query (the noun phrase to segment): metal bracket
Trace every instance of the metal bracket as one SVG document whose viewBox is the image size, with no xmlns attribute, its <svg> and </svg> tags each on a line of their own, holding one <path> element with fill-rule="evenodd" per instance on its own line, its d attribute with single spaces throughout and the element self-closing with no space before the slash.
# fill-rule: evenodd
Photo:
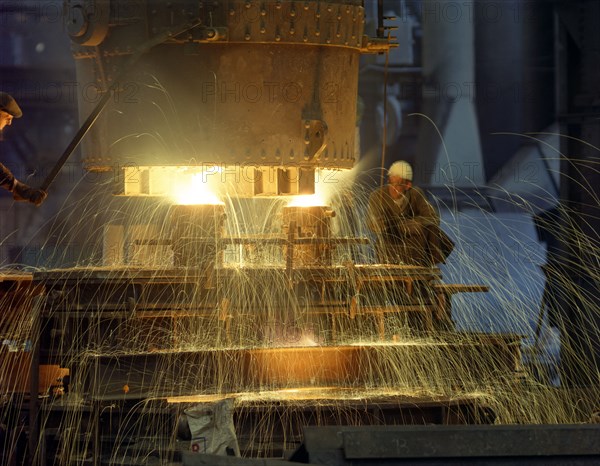
<svg viewBox="0 0 600 466">
<path fill-rule="evenodd" d="M 327 130 L 327 125 L 324 121 L 313 119 L 314 120 L 306 119 L 303 126 L 304 132 L 303 139 L 306 147 L 305 152 L 305 160 L 309 160 L 318 159 L 321 154 L 327 146 L 326 139 L 328 128 Z"/>
</svg>

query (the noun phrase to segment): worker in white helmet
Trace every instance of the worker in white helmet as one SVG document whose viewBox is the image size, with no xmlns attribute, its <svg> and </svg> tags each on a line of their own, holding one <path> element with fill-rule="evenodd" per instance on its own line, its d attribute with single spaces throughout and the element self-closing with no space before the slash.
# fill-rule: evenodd
<svg viewBox="0 0 600 466">
<path fill-rule="evenodd" d="M 22 201 L 28 201 L 38 206 L 43 202 L 47 195 L 45 191 L 31 187 L 16 179 L 12 172 L 0 162 L 0 186 L 13 193 L 13 200 Z M 10 95 L 4 92 L 0 92 L 0 131 L 3 131 L 6 126 L 10 126 L 14 118 L 21 118 L 22 112 L 15 99 Z"/>
<path fill-rule="evenodd" d="M 436 210 L 427 199 L 423 191 L 412 184 L 413 172 L 411 165 L 404 161 L 397 161 L 391 165 L 388 171 L 388 183 L 372 193 L 369 199 L 368 212 L 368 226 L 377 236 L 376 249 L 378 261 L 382 263 L 403 264 L 425 266 L 431 266 L 445 261 L 445 257 L 440 250 L 440 219 Z"/>
</svg>

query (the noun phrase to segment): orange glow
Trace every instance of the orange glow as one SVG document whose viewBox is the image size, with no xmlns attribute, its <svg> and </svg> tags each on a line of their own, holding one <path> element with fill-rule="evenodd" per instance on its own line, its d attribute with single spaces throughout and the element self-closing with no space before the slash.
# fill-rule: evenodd
<svg viewBox="0 0 600 466">
<path fill-rule="evenodd" d="M 356 351 L 352 349 L 343 351 L 338 347 L 286 347 L 288 348 L 258 349 L 250 351 L 250 361 L 249 372 L 256 377 L 260 384 L 284 383 L 293 388 L 304 385 L 308 382 L 317 384 L 322 383 L 328 384 L 341 379 L 356 376 Z"/>
<path fill-rule="evenodd" d="M 303 207 L 322 206 L 326 205 L 323 196 L 319 194 L 312 195 L 306 195 L 296 196 L 289 201 L 288 207 Z"/>
<path fill-rule="evenodd" d="M 211 189 L 206 177 L 203 173 L 197 173 L 192 175 L 182 176 L 180 181 L 174 188 L 174 193 L 175 203 L 179 205 L 194 205 L 198 204 L 211 205 L 224 204 Z"/>
</svg>

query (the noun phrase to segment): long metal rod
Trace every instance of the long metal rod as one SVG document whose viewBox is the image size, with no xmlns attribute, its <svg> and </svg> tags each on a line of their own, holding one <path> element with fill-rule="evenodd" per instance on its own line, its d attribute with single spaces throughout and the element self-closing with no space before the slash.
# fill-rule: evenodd
<svg viewBox="0 0 600 466">
<path fill-rule="evenodd" d="M 387 108 L 387 96 L 388 78 L 389 56 L 389 47 L 385 53 L 384 81 L 383 92 L 383 117 L 382 140 L 382 145 L 380 167 L 380 187 L 383 187 L 385 180 L 385 164 L 387 140 L 388 113 Z M 389 42 L 389 36 L 388 38 L 388 44 Z"/>
<path fill-rule="evenodd" d="M 383 0 L 378 0 L 377 3 L 377 18 L 378 20 L 377 25 L 377 29 L 376 33 L 378 38 L 383 38 L 385 29 L 384 26 L 384 17 Z"/>
<path fill-rule="evenodd" d="M 93 110 L 84 123 L 80 128 L 63 153 L 56 163 L 51 171 L 45 179 L 41 186 L 42 190 L 47 191 L 50 186 L 67 161 L 96 120 L 108 102 L 114 89 L 114 84 L 107 91 Z"/>
</svg>

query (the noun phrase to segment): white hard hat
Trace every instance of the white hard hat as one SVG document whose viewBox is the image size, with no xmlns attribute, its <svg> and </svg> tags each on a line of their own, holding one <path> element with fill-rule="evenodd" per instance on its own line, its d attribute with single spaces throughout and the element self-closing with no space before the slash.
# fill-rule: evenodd
<svg viewBox="0 0 600 466">
<path fill-rule="evenodd" d="M 400 177 L 401 179 L 412 181 L 413 177 L 413 171 L 411 165 L 405 161 L 398 161 L 393 163 L 390 167 L 388 172 L 388 176 Z"/>
</svg>

